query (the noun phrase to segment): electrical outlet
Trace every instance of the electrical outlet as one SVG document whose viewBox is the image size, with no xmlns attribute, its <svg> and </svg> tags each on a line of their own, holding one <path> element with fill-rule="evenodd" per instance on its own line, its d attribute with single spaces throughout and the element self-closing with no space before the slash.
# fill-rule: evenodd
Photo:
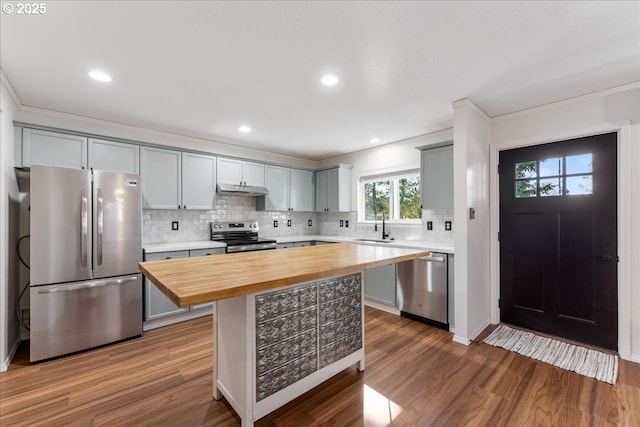
<svg viewBox="0 0 640 427">
<path fill-rule="evenodd" d="M 427 221 L 427 230 L 432 231 L 433 229 L 433 222 L 431 221 Z"/>
<path fill-rule="evenodd" d="M 349 221 L 347 220 L 345 220 L 345 227 L 347 227 L 348 229 L 349 225 Z"/>
<path fill-rule="evenodd" d="M 292 222 L 291 219 L 288 219 L 287 222 L 287 226 L 290 227 L 292 226 Z"/>
<path fill-rule="evenodd" d="M 339 225 L 340 227 L 344 227 L 344 222 L 343 220 L 339 220 Z"/>
<path fill-rule="evenodd" d="M 310 218 L 308 221 L 308 226 L 311 227 L 312 225 L 312 221 Z"/>
<path fill-rule="evenodd" d="M 445 230 L 448 231 L 452 230 L 452 222 L 450 221 L 445 221 Z"/>
<path fill-rule="evenodd" d="M 273 223 L 273 227 L 276 228 L 278 227 L 278 220 L 274 220 Z"/>
<path fill-rule="evenodd" d="M 171 229 L 172 231 L 176 231 L 180 229 L 179 228 L 178 221 L 172 221 L 171 225 Z"/>
</svg>

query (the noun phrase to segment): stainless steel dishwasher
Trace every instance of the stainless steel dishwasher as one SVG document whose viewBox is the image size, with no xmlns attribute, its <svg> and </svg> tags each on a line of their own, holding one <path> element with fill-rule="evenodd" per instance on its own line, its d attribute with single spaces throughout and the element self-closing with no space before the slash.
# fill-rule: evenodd
<svg viewBox="0 0 640 427">
<path fill-rule="evenodd" d="M 432 253 L 430 256 L 403 262 L 397 264 L 398 306 L 402 315 L 443 329 L 448 330 L 448 324 L 447 253 Z"/>
</svg>

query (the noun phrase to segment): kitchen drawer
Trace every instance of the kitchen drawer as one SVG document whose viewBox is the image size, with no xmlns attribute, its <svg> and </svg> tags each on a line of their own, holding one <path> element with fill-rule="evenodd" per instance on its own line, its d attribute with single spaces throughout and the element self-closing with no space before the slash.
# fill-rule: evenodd
<svg viewBox="0 0 640 427">
<path fill-rule="evenodd" d="M 225 252 L 225 248 L 206 248 L 208 249 L 204 249 L 190 250 L 189 252 L 191 257 L 207 256 L 220 254 L 224 254 Z"/>
<path fill-rule="evenodd" d="M 153 253 L 145 253 L 145 261 L 152 261 L 168 259 L 183 258 L 189 258 L 189 251 L 183 250 L 185 251 L 173 251 Z"/>
</svg>

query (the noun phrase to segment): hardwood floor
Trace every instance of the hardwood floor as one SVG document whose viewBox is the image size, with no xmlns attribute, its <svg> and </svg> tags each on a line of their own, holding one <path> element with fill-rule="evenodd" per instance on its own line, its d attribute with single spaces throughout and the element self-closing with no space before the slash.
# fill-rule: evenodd
<svg viewBox="0 0 640 427">
<path fill-rule="evenodd" d="M 449 333 L 416 322 L 366 307 L 366 371 L 361 373 L 351 367 L 280 409 L 257 422 L 256 426 L 386 426 L 459 426 L 466 425 L 509 426 L 547 425 L 573 426 L 640 425 L 640 365 L 621 360 L 617 386 L 613 386 L 485 344 L 473 344 L 468 347 L 453 343 Z M 147 332 L 140 338 L 59 359 L 32 365 L 28 361 L 28 349 L 21 349 L 7 372 L 0 374 L 0 425 L 71 425 L 238 426 L 240 421 L 225 402 L 212 400 L 211 318 L 206 317 Z"/>
</svg>

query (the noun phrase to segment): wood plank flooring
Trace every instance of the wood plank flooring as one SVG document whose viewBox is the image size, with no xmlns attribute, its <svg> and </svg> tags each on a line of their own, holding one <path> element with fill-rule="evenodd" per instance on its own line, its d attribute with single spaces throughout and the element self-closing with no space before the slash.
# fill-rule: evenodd
<svg viewBox="0 0 640 427">
<path fill-rule="evenodd" d="M 280 409 L 257 422 L 256 426 L 520 426 L 539 425 L 574 426 L 640 426 L 640 365 L 621 360 L 617 386 L 613 386 L 494 347 L 475 343 L 468 347 L 453 343 L 449 333 L 416 322 L 366 307 L 366 371 L 361 373 L 351 367 Z M 238 426 L 239 419 L 225 402 L 212 400 L 212 340 L 211 319 L 207 317 L 146 332 L 141 338 L 46 362 L 32 365 L 28 362 L 28 349 L 22 348 L 7 372 L 0 374 L 0 426 L 22 425 L 37 426 L 65 425 Z"/>
</svg>

